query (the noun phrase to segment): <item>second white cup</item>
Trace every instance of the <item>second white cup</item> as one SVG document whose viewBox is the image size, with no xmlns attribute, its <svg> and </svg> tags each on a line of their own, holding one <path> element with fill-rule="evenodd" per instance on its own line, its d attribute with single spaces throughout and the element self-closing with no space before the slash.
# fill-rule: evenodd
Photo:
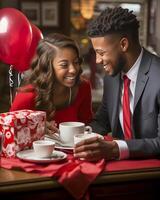
<svg viewBox="0 0 160 200">
<path fill-rule="evenodd" d="M 91 134 L 85 133 L 83 134 L 75 134 L 74 137 L 74 144 L 76 144 L 84 140 L 95 137 L 99 137 L 99 138 L 103 139 L 103 136 L 99 134 L 95 133 L 89 133 Z"/>
</svg>

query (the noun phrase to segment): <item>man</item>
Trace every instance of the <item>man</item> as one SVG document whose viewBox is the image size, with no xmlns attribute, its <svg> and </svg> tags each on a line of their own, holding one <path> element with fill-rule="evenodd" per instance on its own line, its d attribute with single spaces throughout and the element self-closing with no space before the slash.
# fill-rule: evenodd
<svg viewBox="0 0 160 200">
<path fill-rule="evenodd" d="M 104 80 L 104 90 L 102 103 L 91 124 L 93 131 L 102 134 L 112 133 L 113 141 L 105 141 L 99 138 L 91 138 L 76 145 L 74 151 L 75 158 L 81 158 L 92 161 L 96 161 L 102 158 L 109 160 L 113 159 L 144 158 L 149 158 L 160 154 L 160 58 L 150 53 L 140 46 L 138 34 L 139 23 L 133 13 L 127 9 L 117 7 L 112 9 L 108 8 L 101 13 L 90 25 L 88 30 L 88 34 L 91 40 L 94 49 L 96 53 L 96 60 L 97 64 L 102 64 L 106 73 Z"/>
</svg>

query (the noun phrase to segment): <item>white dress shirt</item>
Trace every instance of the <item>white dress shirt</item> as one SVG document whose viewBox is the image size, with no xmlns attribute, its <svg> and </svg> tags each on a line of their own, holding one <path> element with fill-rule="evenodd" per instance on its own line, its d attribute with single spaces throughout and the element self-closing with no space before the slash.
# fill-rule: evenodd
<svg viewBox="0 0 160 200">
<path fill-rule="evenodd" d="M 131 124 L 133 124 L 132 121 L 133 112 L 134 102 L 135 92 L 137 77 L 139 68 L 143 53 L 143 49 L 142 49 L 140 54 L 136 61 L 129 71 L 125 74 L 130 80 L 129 95 L 130 99 L 130 103 L 131 119 Z M 127 144 L 124 140 L 115 140 L 117 143 L 119 148 L 120 154 L 120 155 L 119 159 L 127 159 L 129 156 L 129 152 Z M 120 110 L 119 117 L 120 123 L 123 131 L 124 133 L 123 120 L 123 114 L 122 105 L 124 89 L 124 85 L 122 83 L 121 88 L 121 93 Z M 121 76 L 123 78 L 124 73 L 122 73 Z"/>
</svg>

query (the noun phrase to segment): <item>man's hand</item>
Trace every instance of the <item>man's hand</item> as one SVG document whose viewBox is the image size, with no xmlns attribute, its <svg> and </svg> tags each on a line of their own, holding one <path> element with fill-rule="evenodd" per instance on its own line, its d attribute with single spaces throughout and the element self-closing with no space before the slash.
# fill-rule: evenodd
<svg viewBox="0 0 160 200">
<path fill-rule="evenodd" d="M 74 156 L 75 158 L 79 158 L 90 161 L 97 161 L 104 158 L 104 159 L 109 160 L 118 159 L 119 157 L 119 149 L 117 143 L 114 141 L 106 141 L 101 138 L 97 137 L 93 137 L 82 141 L 76 144 L 74 150 Z"/>
</svg>

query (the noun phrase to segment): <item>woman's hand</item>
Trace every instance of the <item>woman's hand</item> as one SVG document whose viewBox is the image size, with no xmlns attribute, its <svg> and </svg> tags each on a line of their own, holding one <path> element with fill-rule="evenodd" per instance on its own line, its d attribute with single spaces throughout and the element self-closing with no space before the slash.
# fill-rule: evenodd
<svg viewBox="0 0 160 200">
<path fill-rule="evenodd" d="M 59 129 L 57 127 L 57 123 L 54 121 L 46 121 L 46 134 L 50 135 L 51 136 L 56 133 L 59 133 Z"/>
</svg>

